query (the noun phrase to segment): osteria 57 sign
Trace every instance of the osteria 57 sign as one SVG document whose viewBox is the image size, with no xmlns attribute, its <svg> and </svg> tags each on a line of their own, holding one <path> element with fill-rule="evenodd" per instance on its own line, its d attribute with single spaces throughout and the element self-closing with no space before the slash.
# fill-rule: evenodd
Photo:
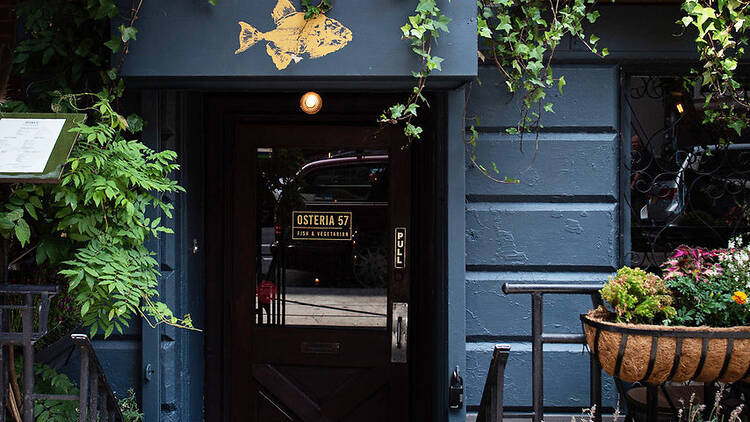
<svg viewBox="0 0 750 422">
<path fill-rule="evenodd" d="M 292 240 L 352 240 L 352 212 L 305 211 L 293 211 L 292 220 Z"/>
</svg>

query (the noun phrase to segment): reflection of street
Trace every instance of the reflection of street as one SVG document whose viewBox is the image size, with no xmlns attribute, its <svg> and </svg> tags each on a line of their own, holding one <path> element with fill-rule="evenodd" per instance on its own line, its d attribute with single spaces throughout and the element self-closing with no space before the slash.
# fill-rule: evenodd
<svg viewBox="0 0 750 422">
<path fill-rule="evenodd" d="M 384 327 L 386 323 L 387 295 L 386 289 L 321 288 L 315 287 L 288 287 L 286 294 L 286 325 L 317 325 L 340 326 L 373 327 Z"/>
</svg>

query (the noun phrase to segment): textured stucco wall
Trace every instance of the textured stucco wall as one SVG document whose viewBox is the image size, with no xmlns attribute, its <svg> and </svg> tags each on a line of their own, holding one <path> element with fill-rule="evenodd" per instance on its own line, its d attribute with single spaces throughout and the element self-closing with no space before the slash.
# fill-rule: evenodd
<svg viewBox="0 0 750 422">
<path fill-rule="evenodd" d="M 526 136 L 522 154 L 518 139 L 505 134 L 503 128 L 514 124 L 518 116 L 517 100 L 508 96 L 494 67 L 481 67 L 478 74 L 484 85 L 472 93 L 467 112 L 467 118 L 479 117 L 480 138 L 477 155 L 485 160 L 495 162 L 503 174 L 520 179 L 520 184 L 498 184 L 481 175 L 470 163 L 466 167 L 466 360 L 467 406 L 478 406 L 493 346 L 497 343 L 511 343 L 512 349 L 506 372 L 505 406 L 528 407 L 531 403 L 530 299 L 528 295 L 508 296 L 501 292 L 502 283 L 547 282 L 566 283 L 603 281 L 619 264 L 618 163 L 618 70 L 614 65 L 560 65 L 554 69 L 568 81 L 563 97 L 556 91 L 550 94 L 557 112 L 544 115 L 544 127 L 550 131 L 539 135 L 539 152 L 534 151 L 535 136 Z M 588 356 L 580 345 L 547 345 L 545 349 L 545 406 L 584 407 L 588 401 Z M 545 297 L 544 327 L 547 332 L 571 333 L 580 332 L 579 315 L 591 307 L 587 296 L 550 296 Z M 605 382 L 607 402 L 612 405 L 613 386 Z"/>
</svg>

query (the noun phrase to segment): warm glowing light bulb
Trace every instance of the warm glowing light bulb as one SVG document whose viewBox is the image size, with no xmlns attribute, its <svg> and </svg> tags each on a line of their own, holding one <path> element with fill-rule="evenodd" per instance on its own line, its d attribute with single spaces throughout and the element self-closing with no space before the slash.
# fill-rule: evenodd
<svg viewBox="0 0 750 422">
<path fill-rule="evenodd" d="M 681 103 L 677 103 L 676 105 L 677 111 L 681 114 L 683 114 L 685 110 L 684 111 L 684 107 Z"/>
<path fill-rule="evenodd" d="M 310 114 L 315 114 L 321 110 L 322 104 L 322 100 L 319 94 L 311 91 L 304 94 L 300 101 L 300 106 L 303 112 Z"/>
</svg>

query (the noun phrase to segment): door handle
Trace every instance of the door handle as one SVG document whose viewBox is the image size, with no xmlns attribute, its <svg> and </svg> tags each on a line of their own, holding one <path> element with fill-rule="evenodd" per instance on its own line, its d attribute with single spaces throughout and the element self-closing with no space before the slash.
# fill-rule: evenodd
<svg viewBox="0 0 750 422">
<path fill-rule="evenodd" d="M 391 356 L 391 362 L 396 363 L 407 363 L 408 329 L 408 303 L 398 302 L 394 302 L 392 305 L 392 333 Z"/>
</svg>

